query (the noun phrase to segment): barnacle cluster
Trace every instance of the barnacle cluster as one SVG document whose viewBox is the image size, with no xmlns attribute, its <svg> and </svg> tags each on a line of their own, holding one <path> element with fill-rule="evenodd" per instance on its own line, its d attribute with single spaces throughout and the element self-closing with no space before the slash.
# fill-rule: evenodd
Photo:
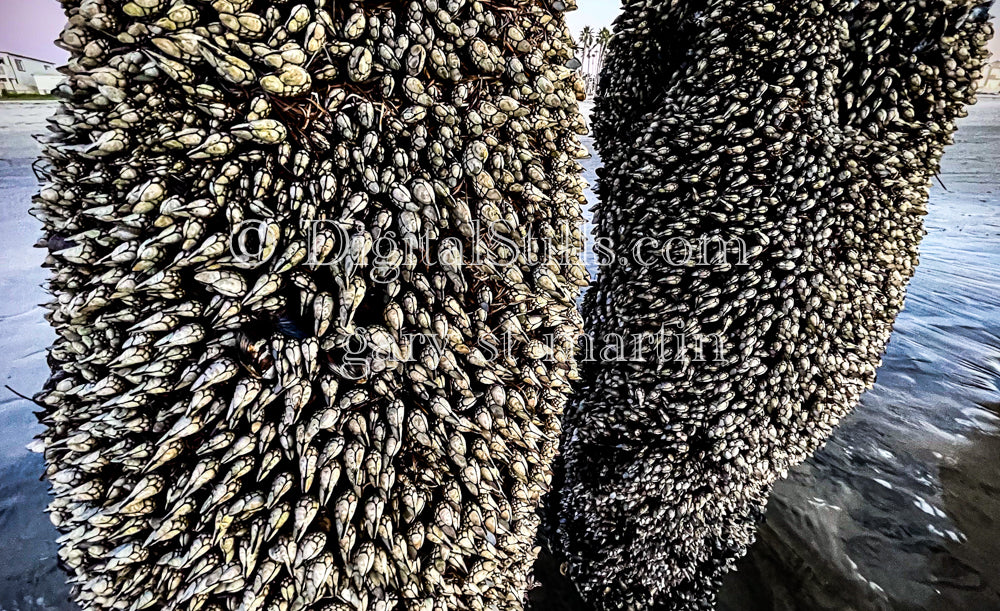
<svg viewBox="0 0 1000 611">
<path fill-rule="evenodd" d="M 871 385 L 915 266 L 930 184 L 965 105 L 972 103 L 990 32 L 987 5 L 968 0 L 839 1 L 628 0 L 617 23 L 597 105 L 594 136 L 604 163 L 595 218 L 597 237 L 614 246 L 618 264 L 604 267 L 583 303 L 587 332 L 601 352 L 612 337 L 671 342 L 669 352 L 625 346 L 626 358 L 604 358 L 583 366 L 584 385 L 564 422 L 565 485 L 558 494 L 557 543 L 582 591 L 597 609 L 706 609 L 712 606 L 719 578 L 748 547 L 773 481 L 812 453 Z M 663 251 L 656 263 L 634 254 L 656 243 Z M 684 251 L 707 244 L 702 260 Z"/>
<path fill-rule="evenodd" d="M 63 0 L 69 21 L 59 43 L 72 53 L 46 152 L 47 178 L 31 212 L 43 221 L 52 296 L 48 317 L 58 336 L 48 355 L 53 375 L 39 397 L 52 520 L 62 532 L 59 559 L 71 574 L 75 599 L 87 610 L 519 609 L 535 547 L 536 507 L 547 487 L 571 380 L 576 377 L 572 343 L 582 324 L 575 303 L 587 277 L 579 261 L 581 211 L 579 82 L 562 13 L 572 2 L 444 0 L 379 1 L 285 0 Z"/>
</svg>

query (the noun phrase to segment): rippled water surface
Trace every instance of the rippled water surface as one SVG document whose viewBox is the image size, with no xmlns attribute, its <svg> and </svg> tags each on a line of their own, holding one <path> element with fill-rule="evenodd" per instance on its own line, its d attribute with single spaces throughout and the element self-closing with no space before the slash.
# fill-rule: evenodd
<svg viewBox="0 0 1000 611">
<path fill-rule="evenodd" d="M 921 260 L 874 387 L 823 450 L 777 485 L 758 544 L 727 585 L 726 600 L 731 611 L 779 610 L 1000 610 L 1000 273 L 1000 97 L 983 97 L 961 124 L 954 145 L 946 150 L 940 183 L 933 188 Z"/>
<path fill-rule="evenodd" d="M 940 184 L 933 191 L 921 262 L 875 387 L 824 450 L 777 486 L 758 545 L 726 586 L 723 606 L 727 611 L 788 610 L 1000 610 L 1000 245 L 1000 98 L 983 98 L 962 123 L 954 146 L 947 151 Z M 5 385 L 32 395 L 46 379 L 45 349 L 55 337 L 43 320 L 42 252 L 31 247 L 38 237 L 39 224 L 26 213 L 37 184 L 30 167 L 39 150 L 30 135 L 42 132 L 51 103 L 0 103 L 0 374 Z M 23 450 L 38 430 L 31 403 L 4 389 L 0 398 L 0 610 L 71 609 L 55 557 L 55 532 L 43 512 L 47 499 L 40 457 Z M 599 160 L 586 162 L 589 179 Z"/>
</svg>

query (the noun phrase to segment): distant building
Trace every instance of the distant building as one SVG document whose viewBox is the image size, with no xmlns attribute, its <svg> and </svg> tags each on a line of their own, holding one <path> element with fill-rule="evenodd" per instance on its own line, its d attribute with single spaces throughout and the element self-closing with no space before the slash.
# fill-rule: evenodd
<svg viewBox="0 0 1000 611">
<path fill-rule="evenodd" d="M 979 93 L 1000 94 L 1000 59 L 986 64 L 983 69 L 983 75 L 980 84 Z"/>
<path fill-rule="evenodd" d="M 40 93 L 47 94 L 57 87 L 63 76 L 56 70 L 55 63 L 7 52 L 0 51 L 0 93 Z"/>
</svg>

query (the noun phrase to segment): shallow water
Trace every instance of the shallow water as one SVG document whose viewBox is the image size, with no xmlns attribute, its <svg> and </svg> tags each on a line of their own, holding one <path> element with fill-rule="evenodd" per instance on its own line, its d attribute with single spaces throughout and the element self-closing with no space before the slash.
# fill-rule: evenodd
<svg viewBox="0 0 1000 611">
<path fill-rule="evenodd" d="M 38 391 L 48 375 L 44 352 L 55 336 L 43 318 L 44 310 L 37 305 L 47 300 L 47 294 L 41 286 L 48 274 L 40 266 L 44 258 L 43 251 L 31 247 L 40 236 L 41 224 L 26 213 L 38 184 L 30 167 L 41 151 L 31 135 L 45 131 L 44 119 L 54 111 L 54 104 L 45 102 L 0 102 L 0 382 L 30 396 Z M 41 428 L 33 416 L 34 405 L 3 387 L 0 391 L 0 608 L 5 611 L 76 608 L 65 601 L 68 589 L 63 583 L 64 577 L 56 565 L 56 531 L 43 512 L 47 499 L 47 486 L 39 480 L 43 468 L 41 456 L 27 453 L 24 447 Z"/>
<path fill-rule="evenodd" d="M 734 611 L 779 610 L 1000 610 L 1000 151 L 1000 97 L 983 97 L 961 124 L 953 146 L 946 150 L 941 176 L 932 193 L 920 265 L 911 284 L 905 309 L 898 320 L 877 382 L 823 450 L 777 485 L 758 543 L 727 584 L 724 608 Z"/>
<path fill-rule="evenodd" d="M 728 611 L 785 610 L 978 610 L 1000 609 L 1000 314 L 1000 98 L 986 98 L 970 111 L 946 156 L 941 178 L 948 190 L 934 187 L 921 265 L 911 286 L 906 310 L 900 317 L 876 385 L 823 451 L 777 486 L 758 544 L 726 586 L 723 608 Z M 41 226 L 26 213 L 37 184 L 30 168 L 39 151 L 30 134 L 42 132 L 51 103 L 0 103 L 0 374 L 4 383 L 25 394 L 33 394 L 48 376 L 43 353 L 54 337 L 43 319 L 43 253 L 32 248 Z M 40 457 L 22 449 L 39 430 L 31 403 L 0 389 L 0 554 L 0 611 L 73 609 L 55 559 L 55 532 L 43 512 L 47 499 Z M 595 158 L 584 163 L 590 180 L 599 161 Z"/>
</svg>

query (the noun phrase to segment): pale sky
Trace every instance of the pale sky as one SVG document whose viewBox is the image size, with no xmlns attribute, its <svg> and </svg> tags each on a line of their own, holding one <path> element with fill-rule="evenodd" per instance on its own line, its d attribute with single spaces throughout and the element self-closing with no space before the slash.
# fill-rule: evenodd
<svg viewBox="0 0 1000 611">
<path fill-rule="evenodd" d="M 580 32 L 585 26 L 589 26 L 596 30 L 606 27 L 610 29 L 613 21 L 620 10 L 621 4 L 620 0 L 577 0 L 578 10 L 567 13 L 567 22 L 574 36 L 578 36 Z"/>
<path fill-rule="evenodd" d="M 63 63 L 68 60 L 68 54 L 52 43 L 58 37 L 66 20 L 60 4 L 55 0 L 0 0 L 0 50 L 58 63 Z"/>
<path fill-rule="evenodd" d="M 0 0 L 0 50 L 12 52 L 51 61 L 64 62 L 68 55 L 51 42 L 57 38 L 65 20 L 60 4 L 55 0 Z M 620 0 L 578 0 L 578 10 L 568 13 L 567 20 L 574 35 L 578 35 L 581 29 L 588 25 L 596 29 L 610 27 L 620 8 Z M 995 58 L 1000 56 L 1000 37 L 995 37 L 990 46 Z M 992 11 L 995 25 L 1000 29 L 1000 4 L 994 4 Z"/>
</svg>

